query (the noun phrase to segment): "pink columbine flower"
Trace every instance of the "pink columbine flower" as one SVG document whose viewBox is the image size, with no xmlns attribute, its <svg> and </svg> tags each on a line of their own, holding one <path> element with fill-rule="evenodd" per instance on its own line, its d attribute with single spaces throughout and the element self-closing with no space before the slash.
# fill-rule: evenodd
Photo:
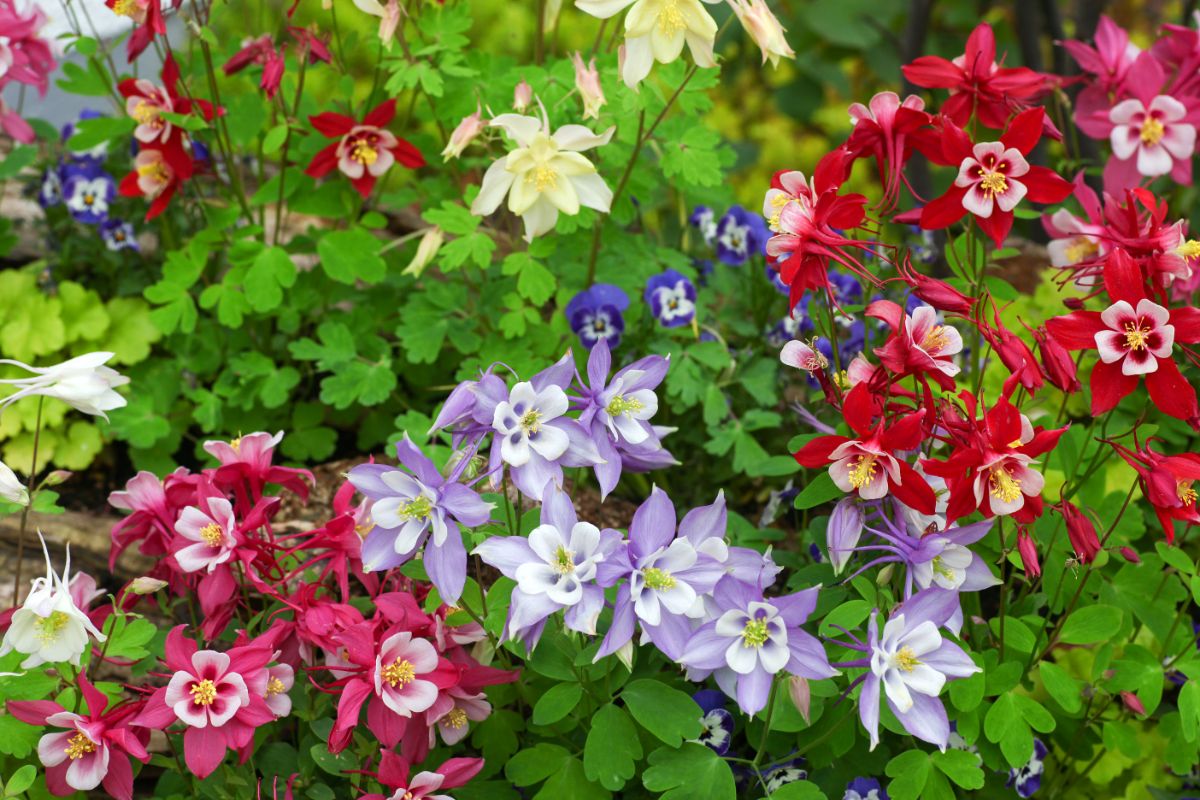
<svg viewBox="0 0 1200 800">
<path fill-rule="evenodd" d="M 997 206 L 1002 212 L 1011 212 L 1028 191 L 1026 185 L 1017 179 L 1029 172 L 1029 165 L 1019 150 L 1014 147 L 1007 147 L 1001 142 L 984 142 L 973 145 L 972 156 L 961 161 L 955 186 L 969 190 L 962 197 L 962 205 L 970 213 L 981 218 L 990 218 Z"/>
<path fill-rule="evenodd" d="M 1121 363 L 1121 370 L 1123 375 L 1139 375 L 1155 372 L 1158 367 L 1158 359 L 1170 358 L 1175 336 L 1175 328 L 1170 322 L 1171 315 L 1168 310 L 1148 299 L 1141 299 L 1135 308 L 1125 300 L 1117 301 L 1100 314 L 1100 319 L 1107 328 L 1095 333 L 1095 340 L 1101 361 L 1107 364 Z"/>
<path fill-rule="evenodd" d="M 477 108 L 474 113 L 462 119 L 451 135 L 447 144 L 441 153 L 444 161 L 448 161 L 452 158 L 458 158 L 469 144 L 486 128 L 487 124 L 482 118 L 481 106 L 477 103 Z M 435 228 L 431 230 L 439 230 Z"/>
<path fill-rule="evenodd" d="M 287 664 L 278 664 L 268 667 L 264 699 L 268 707 L 277 718 L 285 717 L 292 711 L 292 701 L 288 693 L 294 686 L 294 668 Z"/>
<path fill-rule="evenodd" d="M 130 94 L 126 98 L 126 112 L 137 124 L 134 130 L 134 138 L 139 142 L 146 144 L 158 141 L 166 143 L 170 138 L 173 130 L 172 124 L 162 116 L 163 112 L 175 112 L 174 101 L 168 92 L 146 79 L 137 79 L 132 85 Z"/>
<path fill-rule="evenodd" d="M 234 534 L 237 526 L 232 506 L 224 497 L 210 497 L 207 501 L 207 513 L 196 507 L 189 507 L 184 509 L 175 527 L 176 532 L 185 539 L 194 543 L 183 547 L 174 553 L 175 558 L 184 572 L 196 572 L 202 570 L 212 573 L 217 567 L 230 559 L 237 544 Z"/>
<path fill-rule="evenodd" d="M 816 349 L 816 338 L 811 343 L 795 340 L 787 342 L 783 347 L 780 353 L 780 361 L 784 364 L 806 372 L 810 374 L 828 368 L 829 364 L 828 360 L 823 353 Z"/>
<path fill-rule="evenodd" d="M 228 442 L 220 441 L 206 441 L 202 447 L 220 462 L 214 477 L 214 483 L 220 488 L 234 491 L 243 480 L 249 485 L 251 498 L 257 502 L 261 497 L 264 484 L 269 483 L 276 484 L 300 496 L 303 501 L 307 499 L 310 485 L 315 483 L 312 473 L 308 470 L 278 466 L 273 463 L 275 450 L 285 434 L 281 431 L 273 435 L 263 432 L 257 432 L 241 436 Z"/>
<path fill-rule="evenodd" d="M 519 113 L 524 113 L 532 105 L 533 97 L 533 91 L 531 86 L 523 78 L 514 89 L 514 93 L 513 108 Z"/>
<path fill-rule="evenodd" d="M 360 800 L 453 800 L 449 796 L 438 792 L 463 786 L 481 770 L 484 764 L 483 758 L 450 758 L 433 772 L 421 772 L 411 776 L 408 762 L 390 750 L 384 750 L 381 755 L 377 776 L 381 784 L 394 792 L 390 795 L 370 794 L 364 795 Z"/>
<path fill-rule="evenodd" d="M 481 692 L 475 693 L 468 692 L 459 687 L 455 687 L 442 694 L 449 706 L 445 710 L 429 720 L 433 724 L 430 729 L 430 747 L 435 746 L 434 727 L 448 747 L 463 740 L 469 732 L 470 727 L 468 723 L 482 721 L 490 715 L 492 707 L 485 694 Z M 441 702 L 431 709 L 431 714 Z"/>
<path fill-rule="evenodd" d="M 1109 111 L 1109 118 L 1114 126 L 1109 136 L 1114 156 L 1123 161 L 1131 159 L 1136 155 L 1136 167 L 1139 174 L 1150 177 L 1168 174 L 1174 170 L 1176 163 L 1189 160 L 1195 150 L 1196 128 L 1185 120 L 1188 112 L 1184 105 L 1170 95 L 1157 95 L 1146 105 L 1136 97 L 1119 102 Z"/>
<path fill-rule="evenodd" d="M 575 85 L 584 103 L 584 110 L 583 119 L 593 118 L 598 120 L 600 110 L 606 103 L 594 57 L 586 65 L 581 54 L 577 51 L 571 57 L 575 73 Z"/>
<path fill-rule="evenodd" d="M 402 716 L 406 716 L 429 709 L 437 698 L 439 689 L 436 683 L 423 677 L 439 668 L 439 657 L 433 645 L 426 639 L 414 639 L 411 632 L 404 631 L 392 635 L 381 644 L 376 660 L 374 679 L 375 692 L 392 711 Z"/>
</svg>

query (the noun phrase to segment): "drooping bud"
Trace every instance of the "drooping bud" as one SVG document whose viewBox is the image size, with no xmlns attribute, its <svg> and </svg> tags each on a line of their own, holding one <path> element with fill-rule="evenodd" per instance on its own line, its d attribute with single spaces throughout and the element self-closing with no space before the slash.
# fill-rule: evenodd
<svg viewBox="0 0 1200 800">
<path fill-rule="evenodd" d="M 1140 698 L 1133 692 L 1126 690 L 1120 692 L 1123 704 L 1132 712 L 1141 716 L 1146 715 L 1146 710 Z"/>
<path fill-rule="evenodd" d="M 42 485 L 47 487 L 60 485 L 70 479 L 73 474 L 70 470 L 55 470 L 48 474 L 43 480 Z"/>
<path fill-rule="evenodd" d="M 764 65 L 769 60 L 773 67 L 777 67 L 781 58 L 794 58 L 795 54 L 787 42 L 785 36 L 786 31 L 767 5 L 766 0 L 728 0 L 738 18 L 755 43 L 761 49 Z"/>
<path fill-rule="evenodd" d="M 517 85 L 514 90 L 514 97 L 513 106 L 516 111 L 523 114 L 532 104 L 533 96 L 532 87 L 523 78 Z"/>
<path fill-rule="evenodd" d="M 138 595 L 145 595 L 152 594 L 168 586 L 167 582 L 156 578 L 145 576 L 140 576 L 131 581 L 127 588 L 132 593 Z"/>
<path fill-rule="evenodd" d="M 885 586 L 891 581 L 894 571 L 894 563 L 888 563 L 877 573 L 875 582 L 879 586 Z"/>
<path fill-rule="evenodd" d="M 976 299 L 967 296 L 945 282 L 919 272 L 912 266 L 910 257 L 906 255 L 898 270 L 899 274 L 912 289 L 915 296 L 937 309 L 949 313 L 969 315 Z"/>
<path fill-rule="evenodd" d="M 1068 350 L 1051 334 L 1044 328 L 1040 328 L 1032 333 L 1038 343 L 1047 377 L 1051 384 L 1064 392 L 1073 393 L 1082 389 L 1078 379 L 1075 361 Z"/>
<path fill-rule="evenodd" d="M 830 517 L 827 527 L 827 543 L 829 559 L 835 575 L 842 571 L 857 545 L 864 526 L 864 514 L 855 497 L 847 496 L 836 505 Z"/>
<path fill-rule="evenodd" d="M 1101 548 L 1101 544 L 1092 521 L 1073 504 L 1064 500 L 1061 505 L 1053 507 L 1063 516 L 1071 543 L 1081 563 L 1091 563 Z"/>
<path fill-rule="evenodd" d="M 576 51 L 571 57 L 575 72 L 575 84 L 584 104 L 584 110 L 583 119 L 598 118 L 600 109 L 605 105 L 606 101 L 600 81 L 599 73 L 593 57 L 586 65 L 580 52 Z"/>
<path fill-rule="evenodd" d="M 802 676 L 790 675 L 788 679 L 788 690 L 791 701 L 806 722 L 810 723 L 811 694 L 808 680 Z"/>
<path fill-rule="evenodd" d="M 1023 530 L 1018 533 L 1017 547 L 1023 563 L 1026 574 L 1032 577 L 1037 577 L 1041 575 L 1041 570 L 1040 563 L 1036 546 L 1032 539 L 1026 531 Z"/>
<path fill-rule="evenodd" d="M 1127 546 L 1124 546 L 1119 549 L 1119 552 L 1126 561 L 1133 564 L 1140 564 L 1141 560 L 1139 554 L 1131 548 Z"/>
<path fill-rule="evenodd" d="M 439 227 L 435 226 L 430 228 L 425 232 L 420 241 L 414 257 L 401 273 L 419 278 L 428 265 L 432 262 L 444 241 L 444 233 Z"/>
<path fill-rule="evenodd" d="M 441 153 L 444 161 L 448 161 L 452 158 L 458 158 L 469 144 L 484 130 L 486 124 L 481 115 L 481 107 L 477 104 L 477 111 L 462 119 L 451 135 L 449 140 Z"/>
</svg>

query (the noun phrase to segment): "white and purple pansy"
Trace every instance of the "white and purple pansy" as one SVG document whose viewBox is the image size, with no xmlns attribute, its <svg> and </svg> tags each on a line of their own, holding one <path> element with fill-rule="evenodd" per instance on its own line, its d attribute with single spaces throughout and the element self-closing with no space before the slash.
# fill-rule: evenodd
<svg viewBox="0 0 1200 800">
<path fill-rule="evenodd" d="M 759 215 L 749 211 L 738 205 L 733 205 L 721 218 L 717 225 L 716 238 L 716 251 L 720 261 L 733 266 L 740 266 L 752 257 L 765 255 L 765 244 L 769 236 L 765 220 Z"/>
<path fill-rule="evenodd" d="M 689 324 L 694 320 L 696 312 L 696 289 L 691 280 L 675 270 L 667 270 L 648 279 L 644 294 L 644 298 L 656 319 L 665 327 L 678 327 Z"/>
<path fill-rule="evenodd" d="M 877 778 L 855 777 L 847 786 L 842 800 L 889 800 L 889 796 Z"/>
<path fill-rule="evenodd" d="M 705 244 L 711 246 L 715 243 L 717 233 L 717 226 L 715 213 L 711 207 L 700 205 L 695 207 L 689 218 L 689 223 L 698 229 Z"/>
<path fill-rule="evenodd" d="M 608 284 L 595 284 L 587 289 L 576 294 L 568 304 L 565 312 L 572 331 L 578 335 L 582 344 L 590 349 L 600 341 L 605 341 L 612 347 L 617 347 L 625 327 L 623 312 L 629 307 L 629 299 L 626 293 L 617 286 Z"/>
<path fill-rule="evenodd" d="M 1018 768 L 1011 768 L 1009 774 L 1006 786 L 1011 786 L 1021 798 L 1028 798 L 1032 796 L 1040 789 L 1045 767 L 1044 762 L 1048 753 L 1047 747 L 1040 739 L 1034 738 L 1033 742 L 1034 748 L 1029 760 L 1026 764 Z"/>
<path fill-rule="evenodd" d="M 118 251 L 128 249 L 139 251 L 140 247 L 137 241 L 134 227 L 131 223 L 115 218 L 109 218 L 100 224 L 99 230 L 101 238 L 109 251 Z"/>
<path fill-rule="evenodd" d="M 74 219 L 85 224 L 98 224 L 107 219 L 109 207 L 115 198 L 116 186 L 112 177 L 99 168 L 89 164 L 83 165 L 69 164 L 63 167 L 62 195 L 66 206 Z"/>
<path fill-rule="evenodd" d="M 733 715 L 725 708 L 726 698 L 722 692 L 705 688 L 695 693 L 692 698 L 700 708 L 702 714 L 701 718 L 702 730 L 698 738 L 690 741 L 707 746 L 721 757 L 729 752 L 735 725 Z"/>
</svg>

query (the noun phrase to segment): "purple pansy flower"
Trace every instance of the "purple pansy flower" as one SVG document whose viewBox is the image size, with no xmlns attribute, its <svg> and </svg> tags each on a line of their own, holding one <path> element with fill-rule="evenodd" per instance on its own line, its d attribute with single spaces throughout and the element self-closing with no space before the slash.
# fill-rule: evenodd
<svg viewBox="0 0 1200 800">
<path fill-rule="evenodd" d="M 669 359 L 655 355 L 645 357 L 617 371 L 610 381 L 611 355 L 608 344 L 602 341 L 590 352 L 587 367 L 588 385 L 581 385 L 584 405 L 578 421 L 589 430 L 603 462 L 594 466 L 603 500 L 616 485 L 623 469 L 625 451 L 637 447 L 637 455 L 644 458 L 651 452 L 663 450 L 659 437 L 650 421 L 658 410 L 658 399 L 654 389 L 660 385 L 669 367 Z M 677 463 L 667 452 L 667 464 Z"/>
<path fill-rule="evenodd" d="M 629 307 L 629 299 L 626 293 L 617 286 L 608 284 L 596 284 L 574 295 L 564 311 L 573 332 L 578 335 L 583 345 L 590 349 L 599 341 L 607 341 L 612 348 L 619 343 L 625 327 L 623 312 Z"/>
<path fill-rule="evenodd" d="M 795 757 L 763 768 L 762 773 L 764 787 L 769 794 L 773 794 L 787 784 L 807 780 L 808 774 L 805 768 L 805 760 L 801 757 Z"/>
<path fill-rule="evenodd" d="M 100 235 L 109 251 L 119 251 L 124 249 L 141 250 L 135 235 L 135 229 L 131 223 L 114 218 L 110 218 L 100 224 Z"/>
<path fill-rule="evenodd" d="M 1048 753 L 1047 747 L 1040 739 L 1034 738 L 1034 749 L 1029 761 L 1023 767 L 1010 769 L 1009 776 L 1006 785 L 1014 788 L 1019 796 L 1023 798 L 1029 798 L 1040 789 L 1042 777 L 1044 772 L 1044 761 Z"/>
<path fill-rule="evenodd" d="M 680 662 L 691 670 L 690 677 L 711 671 L 722 690 L 735 699 L 744 713 L 754 715 L 766 705 L 774 676 L 782 671 L 810 679 L 826 679 L 838 673 L 829 664 L 824 649 L 818 640 L 800 628 L 815 608 L 819 586 L 778 598 L 764 599 L 761 592 L 732 577 L 724 577 L 713 589 L 713 600 L 716 606 L 716 618 L 697 629 L 688 640 Z"/>
<path fill-rule="evenodd" d="M 101 169 L 89 163 L 63 165 L 62 174 L 62 196 L 67 209 L 75 220 L 87 224 L 98 224 L 107 219 L 109 207 L 115 198 L 116 188 L 113 178 Z"/>
<path fill-rule="evenodd" d="M 101 165 L 107 156 L 108 152 L 108 141 L 102 141 L 89 149 L 80 151 L 68 150 L 68 154 L 73 160 L 81 162 L 88 162 L 97 166 Z M 61 127 L 61 139 L 65 144 L 75 134 L 78 122 L 68 122 Z M 106 116 L 100 112 L 92 109 L 82 109 L 77 120 L 97 119 Z"/>
<path fill-rule="evenodd" d="M 689 218 L 689 223 L 698 229 L 706 245 L 712 246 L 717 236 L 717 227 L 715 213 L 710 207 L 700 205 L 695 208 Z"/>
<path fill-rule="evenodd" d="M 598 567 L 621 546 L 622 536 L 613 529 L 601 530 L 591 523 L 579 521 L 570 497 L 552 483 L 547 485 L 541 510 L 541 524 L 526 537 L 517 536 L 489 538 L 472 551 L 518 584 L 512 593 L 504 638 L 523 641 L 529 651 L 535 647 L 548 617 L 559 610 L 567 610 L 564 619 L 567 628 L 589 635 L 596 634 L 596 621 L 604 606 L 604 590 L 594 583 Z"/>
<path fill-rule="evenodd" d="M 886 791 L 878 780 L 873 778 L 857 777 L 847 785 L 842 800 L 890 800 Z"/>
<path fill-rule="evenodd" d="M 348 472 L 349 481 L 371 501 L 370 515 L 374 525 L 362 544 L 362 560 L 366 571 L 387 570 L 408 561 L 424 543 L 423 562 L 431 580 L 447 603 L 457 602 L 465 582 L 467 560 L 459 526 L 476 527 L 488 521 L 493 506 L 483 501 L 475 491 L 458 482 L 462 466 L 446 478 L 406 435 L 396 446 L 398 459 L 408 472 L 383 464 L 360 464 Z"/>
<path fill-rule="evenodd" d="M 39 185 L 37 199 L 40 206 L 44 209 L 55 206 L 62 202 L 62 181 L 58 167 L 49 167 L 43 172 L 41 181 Z"/>
<path fill-rule="evenodd" d="M 695 318 L 696 308 L 695 304 L 696 290 L 690 279 L 677 271 L 669 269 L 648 279 L 644 294 L 644 298 L 656 319 L 665 327 L 677 327 L 689 324 Z"/>
<path fill-rule="evenodd" d="M 739 205 L 734 205 L 728 209 L 717 225 L 716 238 L 716 249 L 718 257 L 721 261 L 732 266 L 739 266 L 745 263 L 749 258 L 765 254 L 765 245 L 769 235 L 765 221 L 761 216 L 747 210 Z"/>
<path fill-rule="evenodd" d="M 703 729 L 698 739 L 691 741 L 705 745 L 722 757 L 729 751 L 734 730 L 734 717 L 725 707 L 725 696 L 722 692 L 714 690 L 700 690 L 693 695 L 693 699 L 702 710 L 701 722 Z"/>
</svg>

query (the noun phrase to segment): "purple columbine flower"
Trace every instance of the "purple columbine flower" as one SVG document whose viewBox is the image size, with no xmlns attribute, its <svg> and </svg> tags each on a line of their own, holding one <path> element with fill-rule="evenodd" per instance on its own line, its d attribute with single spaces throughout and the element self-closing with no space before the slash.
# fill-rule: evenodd
<svg viewBox="0 0 1200 800">
<path fill-rule="evenodd" d="M 765 245 L 769 235 L 765 221 L 761 216 L 747 210 L 739 205 L 734 205 L 728 209 L 717 225 L 716 240 L 716 249 L 718 257 L 721 261 L 732 266 L 740 266 L 752 257 L 765 255 Z"/>
<path fill-rule="evenodd" d="M 500 469 L 506 462 L 510 467 L 510 475 L 520 491 L 530 498 L 540 499 L 548 482 L 562 483 L 562 467 L 592 467 L 603 460 L 587 429 L 576 420 L 565 416 L 570 404 L 565 390 L 574 376 L 573 356 L 568 352 L 559 362 L 540 372 L 529 381 L 517 383 L 505 398 L 496 403 L 492 417 L 492 427 L 495 433 L 489 463 L 493 484 L 498 483 Z"/>
<path fill-rule="evenodd" d="M 888 705 L 906 730 L 914 736 L 946 750 L 950 729 L 945 707 L 938 697 L 948 678 L 966 678 L 980 670 L 962 648 L 942 636 L 939 630 L 958 610 L 957 593 L 931 588 L 918 593 L 895 608 L 879 634 L 877 612 L 873 612 L 868 622 L 868 642 L 864 645 L 845 645 L 865 652 L 865 658 L 841 666 L 869 666 L 868 672 L 857 680 L 863 683 L 859 701 L 860 720 L 870 736 L 872 750 L 878 745 L 880 690 L 882 686 Z"/>
<path fill-rule="evenodd" d="M 717 238 L 717 227 L 715 213 L 709 206 L 698 205 L 689 217 L 689 223 L 698 229 L 705 244 L 711 247 Z"/>
<path fill-rule="evenodd" d="M 654 389 L 660 385 L 669 367 L 669 359 L 655 355 L 647 356 L 617 371 L 610 381 L 608 377 L 612 362 L 608 343 L 601 341 L 590 352 L 587 366 L 588 386 L 580 384 L 584 403 L 579 422 L 588 429 L 603 461 L 594 467 L 603 500 L 616 485 L 623 471 L 624 451 L 632 447 L 638 448 L 638 455 L 644 457 L 653 451 L 664 449 L 651 421 L 658 409 L 658 399 Z M 678 463 L 667 453 L 668 463 Z"/>
<path fill-rule="evenodd" d="M 110 218 L 100 224 L 100 235 L 108 250 L 117 251 L 128 249 L 139 251 L 140 247 L 136 239 L 135 229 L 131 223 L 115 218 Z"/>
<path fill-rule="evenodd" d="M 479 380 L 470 380 L 459 383 L 451 392 L 430 429 L 430 433 L 445 429 L 451 432 L 453 446 L 472 452 L 493 429 L 492 424 L 496 406 L 508 397 L 508 388 L 504 380 L 492 372 L 494 365 L 480 375 Z"/>
<path fill-rule="evenodd" d="M 565 314 L 573 332 L 578 335 L 583 345 L 590 349 L 599 341 L 605 341 L 614 349 L 619 343 L 625 327 L 623 313 L 628 307 L 630 302 L 627 294 L 617 286 L 608 284 L 595 284 L 574 296 L 565 309 Z"/>
<path fill-rule="evenodd" d="M 1021 798 L 1029 798 L 1040 789 L 1042 777 L 1044 772 L 1044 761 L 1048 753 L 1047 747 L 1040 739 L 1034 738 L 1034 749 L 1029 761 L 1023 767 L 1010 769 L 1006 786 L 1012 786 Z"/>
<path fill-rule="evenodd" d="M 611 529 L 601 530 L 591 523 L 579 521 L 569 496 L 551 482 L 546 488 L 541 510 L 541 524 L 527 536 L 491 537 L 472 551 L 518 584 L 512 592 L 504 638 L 523 641 L 528 651 L 533 651 L 550 614 L 566 609 L 564 620 L 567 628 L 589 635 L 596 635 L 596 622 L 604 606 L 604 591 L 595 582 L 598 566 L 619 549 L 622 539 L 620 533 Z"/>
<path fill-rule="evenodd" d="M 826 679 L 838 673 L 831 667 L 820 641 L 800 628 L 815 608 L 819 586 L 778 598 L 764 599 L 761 592 L 731 577 L 724 577 L 714 588 L 713 597 L 716 607 L 716 618 L 697 629 L 688 640 L 679 661 L 691 670 L 690 678 L 711 671 L 722 690 L 735 699 L 744 713 L 754 715 L 766 705 L 774 676 L 782 671 L 810 679 Z"/>
<path fill-rule="evenodd" d="M 644 294 L 644 298 L 656 319 L 665 327 L 671 328 L 690 324 L 695 317 L 696 309 L 695 303 L 696 291 L 690 279 L 677 271 L 669 269 L 648 279 Z"/>
<path fill-rule="evenodd" d="M 722 757 L 729 751 L 734 730 L 734 718 L 725 706 L 725 696 L 722 692 L 714 690 L 700 690 L 691 697 L 697 704 L 702 712 L 701 721 L 703 728 L 699 738 L 691 741 L 705 745 Z"/>
<path fill-rule="evenodd" d="M 685 516 L 676 538 L 676 516 L 674 508 L 666 493 L 654 486 L 649 498 L 638 507 L 632 520 L 626 545 L 599 566 L 598 583 L 605 588 L 620 584 L 615 599 L 612 623 L 596 655 L 597 660 L 622 648 L 634 637 L 635 619 L 656 647 L 674 661 L 679 658 L 693 628 L 688 615 L 703 615 L 699 597 L 710 591 L 723 574 L 724 566 L 706 552 L 708 539 L 722 537 L 724 533 L 724 501 L 722 496 L 711 506 L 695 509 Z"/>
<path fill-rule="evenodd" d="M 878 780 L 874 778 L 856 777 L 847 786 L 842 800 L 890 800 L 889 796 Z"/>
<path fill-rule="evenodd" d="M 370 516 L 374 525 L 361 545 L 364 570 L 375 571 L 391 569 L 411 559 L 424 543 L 423 564 L 445 603 L 453 604 L 460 597 L 466 578 L 467 559 L 459 526 L 476 527 L 488 521 L 493 505 L 484 502 L 476 492 L 457 481 L 462 467 L 446 478 L 406 435 L 396 446 L 398 459 L 409 472 L 383 464 L 360 464 L 348 472 L 349 481 L 371 501 Z"/>
<path fill-rule="evenodd" d="M 86 224 L 98 224 L 107 219 L 109 207 L 115 198 L 116 188 L 113 178 L 100 168 L 90 163 L 64 165 L 62 172 L 62 195 L 67 209 L 76 221 Z"/>
</svg>

